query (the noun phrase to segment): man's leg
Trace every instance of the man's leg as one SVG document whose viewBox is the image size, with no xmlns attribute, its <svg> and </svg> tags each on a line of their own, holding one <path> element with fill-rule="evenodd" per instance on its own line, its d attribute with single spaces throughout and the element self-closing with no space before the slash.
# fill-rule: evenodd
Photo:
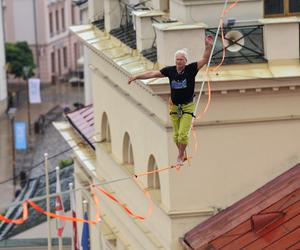
<svg viewBox="0 0 300 250">
<path fill-rule="evenodd" d="M 178 148 L 178 138 L 179 122 L 180 122 L 176 114 L 172 114 L 171 116 L 170 114 L 170 119 L 172 123 L 173 129 L 173 139 L 175 143 L 177 146 Z M 172 105 L 170 108 L 170 112 L 177 112 L 177 107 L 176 105 Z"/>
<path fill-rule="evenodd" d="M 181 164 L 182 165 L 184 161 L 185 151 L 186 147 L 188 143 L 189 137 L 189 133 L 193 117 L 191 114 L 183 114 L 180 120 L 179 128 L 178 133 L 178 147 L 179 151 L 178 158 Z M 193 103 L 191 103 L 183 106 L 183 110 L 184 112 L 193 113 L 195 108 L 195 104 Z"/>
</svg>

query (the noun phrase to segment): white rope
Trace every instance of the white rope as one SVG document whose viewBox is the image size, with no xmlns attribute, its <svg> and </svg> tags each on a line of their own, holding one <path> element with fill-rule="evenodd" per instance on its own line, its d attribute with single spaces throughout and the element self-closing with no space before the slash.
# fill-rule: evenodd
<svg viewBox="0 0 300 250">
<path fill-rule="evenodd" d="M 222 15 L 214 40 L 214 42 L 212 48 L 207 65 L 205 72 L 205 76 L 206 76 L 208 75 L 208 71 L 210 66 L 213 53 L 214 50 L 216 45 L 217 40 L 220 30 L 221 26 L 223 22 L 221 20 L 223 19 L 223 15 Z M 197 99 L 197 100 L 195 108 L 195 114 L 197 114 L 198 107 L 200 102 L 204 87 L 205 82 L 206 84 L 206 79 L 204 78 L 202 82 L 198 98 Z M 193 126 L 194 120 L 195 122 L 195 117 L 193 117 L 190 128 L 188 134 L 188 138 L 190 137 L 190 133 Z M 228 0 L 225 0 L 224 6 L 222 12 L 223 14 L 227 7 L 228 1 Z"/>
</svg>

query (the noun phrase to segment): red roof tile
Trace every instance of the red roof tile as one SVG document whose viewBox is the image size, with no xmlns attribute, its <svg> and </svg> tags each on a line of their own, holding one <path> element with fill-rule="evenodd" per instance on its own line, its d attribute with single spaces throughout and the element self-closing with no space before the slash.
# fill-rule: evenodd
<svg viewBox="0 0 300 250">
<path fill-rule="evenodd" d="M 287 172 L 276 178 L 248 196 L 197 226 L 184 236 L 184 244 L 187 249 L 208 250 L 220 249 L 225 250 L 245 249 L 250 250 L 266 249 L 279 250 L 288 249 L 299 250 L 300 240 L 300 163 Z"/>
<path fill-rule="evenodd" d="M 95 135 L 94 122 L 93 105 L 90 105 L 83 108 L 67 114 L 67 117 L 72 126 L 76 129 L 78 133 L 82 136 L 93 149 L 95 149 L 95 141 L 93 137 Z"/>
</svg>

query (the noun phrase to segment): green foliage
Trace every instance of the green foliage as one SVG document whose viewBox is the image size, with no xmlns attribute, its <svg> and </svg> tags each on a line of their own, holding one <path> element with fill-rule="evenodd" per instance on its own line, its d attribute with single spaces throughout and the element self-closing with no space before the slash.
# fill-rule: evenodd
<svg viewBox="0 0 300 250">
<path fill-rule="evenodd" d="M 73 159 L 71 158 L 67 158 L 69 159 L 60 160 L 58 164 L 61 169 L 62 169 L 73 164 Z"/>
<path fill-rule="evenodd" d="M 31 50 L 27 43 L 28 42 L 19 42 L 15 43 L 6 43 L 5 47 L 6 55 L 6 62 L 8 65 L 8 72 L 13 75 L 17 78 L 21 78 L 26 79 L 26 77 L 24 74 L 23 68 L 24 66 L 28 66 L 29 68 L 29 72 L 27 78 L 28 78 L 34 75 L 34 70 L 36 67 L 34 63 L 32 51 Z"/>
</svg>

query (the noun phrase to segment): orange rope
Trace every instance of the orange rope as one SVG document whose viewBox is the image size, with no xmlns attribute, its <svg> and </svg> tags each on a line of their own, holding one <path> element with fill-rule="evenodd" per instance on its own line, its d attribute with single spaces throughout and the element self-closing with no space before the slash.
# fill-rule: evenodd
<svg viewBox="0 0 300 250">
<path fill-rule="evenodd" d="M 156 169 L 152 171 L 148 171 L 135 174 L 134 176 L 137 177 L 143 176 L 156 173 L 160 172 L 174 168 L 178 167 L 176 166 L 178 165 L 170 165 L 170 166 L 162 168 Z M 184 161 L 189 160 L 193 157 L 188 156 L 190 157 L 186 157 L 185 159 L 186 160 Z"/>
<path fill-rule="evenodd" d="M 139 220 L 145 220 L 146 216 L 141 216 L 136 214 L 129 209 L 125 204 L 121 202 L 113 195 L 104 189 L 100 187 L 94 187 L 95 189 L 99 191 L 105 195 L 110 199 L 120 206 L 126 213 L 135 218 Z M 151 210 L 152 212 L 152 209 Z"/>
<path fill-rule="evenodd" d="M 235 2 L 228 7 L 222 12 L 219 25 L 220 25 L 221 32 L 222 48 L 222 57 L 221 61 L 217 66 L 209 68 L 206 72 L 205 77 L 207 78 L 208 92 L 208 99 L 205 107 L 203 112 L 200 112 L 199 115 L 196 115 L 196 119 L 195 120 L 201 119 L 205 114 L 208 110 L 211 102 L 211 87 L 210 83 L 209 72 L 214 72 L 218 71 L 221 66 L 223 65 L 225 58 L 226 55 L 225 50 L 225 46 L 224 27 L 224 19 L 223 19 L 226 13 L 228 12 L 237 5 L 240 1 L 241 0 L 236 0 Z M 192 128 L 193 137 L 195 141 L 194 146 L 195 152 L 197 152 L 198 148 L 198 140 L 195 131 L 193 130 L 194 124 L 192 123 Z"/>
<path fill-rule="evenodd" d="M 16 220 L 12 220 L 8 218 L 1 215 L 0 216 L 0 220 L 6 223 L 15 224 L 20 225 L 18 224 L 23 224 L 28 218 L 28 209 L 27 202 L 24 202 L 22 205 L 23 209 L 22 218 L 20 218 Z"/>
<path fill-rule="evenodd" d="M 28 204 L 34 209 L 39 212 L 45 214 L 45 215 L 50 217 L 67 221 L 82 222 L 84 222 L 90 224 L 96 224 L 98 223 L 100 218 L 96 218 L 95 220 L 87 220 L 79 218 L 77 218 L 66 216 L 60 215 L 50 212 L 48 212 L 43 209 L 34 202 L 30 200 L 27 200 Z"/>
</svg>

